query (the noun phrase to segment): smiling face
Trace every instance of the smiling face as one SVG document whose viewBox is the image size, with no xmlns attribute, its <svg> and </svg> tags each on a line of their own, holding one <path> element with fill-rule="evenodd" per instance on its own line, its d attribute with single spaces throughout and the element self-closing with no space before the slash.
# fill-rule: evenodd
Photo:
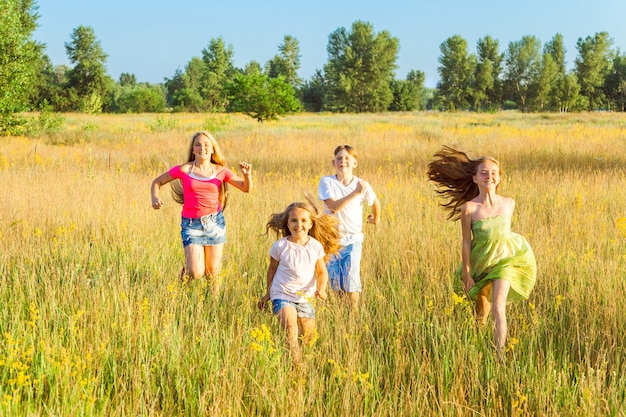
<svg viewBox="0 0 626 417">
<path fill-rule="evenodd" d="M 491 189 L 495 190 L 500 182 L 500 171 L 499 164 L 492 160 L 486 160 L 478 166 L 476 174 L 473 177 L 473 181 L 477 184 L 479 188 L 487 189 L 487 190 Z"/>
<path fill-rule="evenodd" d="M 212 155 L 214 151 L 213 143 L 209 138 L 204 135 L 199 135 L 194 139 L 192 151 L 195 158 L 198 162 L 205 160 L 210 160 Z"/>
<path fill-rule="evenodd" d="M 291 209 L 288 215 L 287 225 L 291 236 L 295 239 L 301 239 L 307 236 L 312 226 L 311 214 L 308 210 L 301 208 L 295 207 Z"/>
<path fill-rule="evenodd" d="M 352 174 L 353 170 L 356 166 L 357 162 L 356 158 L 349 153 L 345 148 L 336 153 L 333 161 L 333 165 L 338 173 L 345 175 L 348 174 Z"/>
</svg>

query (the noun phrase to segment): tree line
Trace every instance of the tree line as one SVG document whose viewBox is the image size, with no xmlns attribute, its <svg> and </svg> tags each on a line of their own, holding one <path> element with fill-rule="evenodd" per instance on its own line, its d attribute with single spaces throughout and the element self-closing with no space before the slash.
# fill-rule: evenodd
<svg viewBox="0 0 626 417">
<path fill-rule="evenodd" d="M 424 88 L 425 74 L 419 70 L 411 70 L 403 80 L 395 77 L 399 40 L 385 30 L 377 32 L 369 22 L 355 21 L 349 29 L 340 27 L 328 36 L 328 61 L 308 81 L 299 78 L 300 54 L 298 39 L 285 35 L 276 55 L 263 65 L 253 60 L 240 69 L 233 64 L 233 48 L 220 37 L 212 39 L 200 54 L 159 84 L 139 82 L 132 73 L 123 73 L 116 81 L 106 73 L 106 55 L 92 27 L 80 26 L 74 29 L 65 47 L 70 65 L 54 65 L 45 53 L 45 46 L 31 39 L 38 17 L 35 0 L 0 0 L 0 132 L 17 132 L 26 121 L 18 114 L 30 110 L 65 112 L 241 112 L 262 121 L 274 119 L 283 114 L 302 111 L 359 112 L 409 111 L 426 109 L 446 111 L 495 111 L 506 109 L 561 112 L 599 110 L 626 111 L 626 58 L 605 31 L 577 40 L 577 54 L 571 71 L 566 70 L 564 41 L 559 33 L 544 45 L 534 36 L 529 35 L 511 43 L 502 51 L 497 39 L 487 36 L 478 40 L 475 53 L 470 51 L 466 40 L 457 34 L 441 43 L 438 69 L 439 81 L 434 89 Z"/>
</svg>

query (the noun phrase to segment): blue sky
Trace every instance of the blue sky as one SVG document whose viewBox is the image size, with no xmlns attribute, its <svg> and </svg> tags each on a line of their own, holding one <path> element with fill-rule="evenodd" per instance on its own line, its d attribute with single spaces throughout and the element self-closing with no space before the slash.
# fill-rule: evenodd
<svg viewBox="0 0 626 417">
<path fill-rule="evenodd" d="M 475 53 L 477 40 L 487 35 L 499 40 L 501 52 L 505 51 L 510 42 L 519 40 L 526 35 L 534 35 L 543 43 L 552 39 L 557 32 L 563 34 L 569 68 L 577 55 L 576 40 L 604 31 L 608 32 L 615 45 L 626 53 L 626 0 L 527 0 L 523 1 L 465 0 L 434 1 L 408 0 L 320 0 L 309 2 L 277 0 L 180 0 L 176 2 L 160 0 L 38 0 L 39 27 L 34 34 L 35 40 L 45 44 L 47 53 L 54 65 L 69 64 L 64 46 L 74 29 L 81 25 L 91 27 L 108 57 L 106 63 L 108 74 L 117 80 L 122 72 L 133 73 L 138 81 L 156 83 L 172 77 L 177 68 L 183 69 L 193 56 L 199 57 L 212 39 L 220 37 L 234 49 L 234 65 L 241 67 L 253 60 L 263 65 L 275 55 L 286 34 L 299 40 L 301 60 L 300 77 L 308 80 L 317 69 L 322 69 L 328 58 L 326 49 L 329 34 L 341 27 L 349 29 L 356 20 L 371 22 L 376 32 L 386 30 L 399 41 L 396 78 L 404 79 L 410 70 L 422 70 L 426 75 L 426 86 L 434 87 L 439 77 L 437 72 L 440 44 L 453 35 L 459 35 L 467 40 L 470 53 Z"/>
</svg>

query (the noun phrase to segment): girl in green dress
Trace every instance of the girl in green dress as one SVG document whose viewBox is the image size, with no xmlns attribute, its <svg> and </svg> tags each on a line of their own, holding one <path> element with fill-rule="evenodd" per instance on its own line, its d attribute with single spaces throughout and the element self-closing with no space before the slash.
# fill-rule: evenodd
<svg viewBox="0 0 626 417">
<path fill-rule="evenodd" d="M 486 323 L 490 310 L 495 320 L 494 341 L 497 352 L 501 355 L 506 341 L 507 332 L 506 305 L 508 301 L 528 299 L 536 280 L 537 267 L 532 249 L 524 237 L 510 230 L 511 220 L 516 202 L 511 198 L 498 195 L 497 190 L 500 180 L 500 164 L 496 159 L 489 157 L 470 159 L 466 153 L 444 146 L 434 157 L 428 167 L 428 177 L 438 186 L 437 193 L 448 200 L 442 204 L 449 212 L 449 219 L 461 220 L 462 238 L 462 263 L 455 275 L 456 279 L 462 282 L 463 289 L 470 299 L 475 301 L 477 319 L 482 326 Z"/>
</svg>

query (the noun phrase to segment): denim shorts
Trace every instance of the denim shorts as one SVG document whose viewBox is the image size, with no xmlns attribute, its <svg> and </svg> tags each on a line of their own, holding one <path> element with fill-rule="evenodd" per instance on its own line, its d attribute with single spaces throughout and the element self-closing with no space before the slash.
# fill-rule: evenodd
<svg viewBox="0 0 626 417">
<path fill-rule="evenodd" d="M 276 315 L 282 308 L 286 307 L 290 307 L 295 309 L 299 318 L 315 318 L 315 310 L 313 306 L 308 302 L 295 302 L 282 299 L 276 299 L 272 301 L 273 313 Z"/>
<path fill-rule="evenodd" d="M 222 211 L 199 218 L 188 218 L 182 217 L 181 222 L 181 236 L 184 247 L 191 245 L 210 246 L 222 244 L 226 242 L 226 228 L 225 219 Z"/>
<path fill-rule="evenodd" d="M 360 267 L 362 251 L 362 242 L 356 242 L 341 248 L 340 252 L 332 257 L 327 266 L 331 288 L 336 291 L 353 292 L 362 292 L 362 286 L 360 276 Z"/>
</svg>

